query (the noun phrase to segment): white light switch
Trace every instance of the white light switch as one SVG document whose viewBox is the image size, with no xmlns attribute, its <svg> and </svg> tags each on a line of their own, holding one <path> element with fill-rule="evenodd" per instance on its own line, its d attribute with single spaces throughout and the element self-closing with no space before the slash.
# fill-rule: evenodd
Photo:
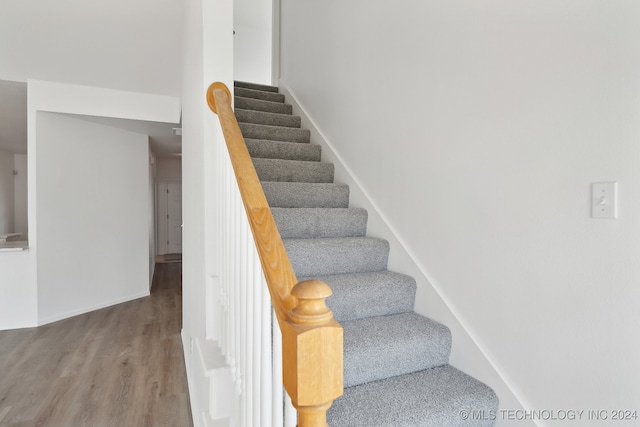
<svg viewBox="0 0 640 427">
<path fill-rule="evenodd" d="M 617 218 L 617 182 L 608 182 L 604 183 L 592 183 L 592 218 L 609 219 L 613 219 Z"/>
</svg>

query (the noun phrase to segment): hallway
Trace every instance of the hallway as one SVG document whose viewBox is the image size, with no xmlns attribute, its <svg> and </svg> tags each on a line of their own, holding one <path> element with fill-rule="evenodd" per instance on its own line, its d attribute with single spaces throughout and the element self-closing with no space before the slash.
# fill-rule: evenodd
<svg viewBox="0 0 640 427">
<path fill-rule="evenodd" d="M 36 328 L 0 331 L 0 427 L 58 427 L 149 426 L 192 427 L 189 399 L 180 333 L 182 320 L 181 263 L 156 264 L 151 296 L 99 310 Z"/>
</svg>

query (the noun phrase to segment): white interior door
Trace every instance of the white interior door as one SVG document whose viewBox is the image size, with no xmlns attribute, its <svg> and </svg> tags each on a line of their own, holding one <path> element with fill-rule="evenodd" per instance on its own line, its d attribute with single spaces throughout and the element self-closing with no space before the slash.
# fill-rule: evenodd
<svg viewBox="0 0 640 427">
<path fill-rule="evenodd" d="M 158 182 L 157 209 L 157 251 L 159 255 L 171 253 L 182 253 L 182 219 L 181 196 L 181 183 L 177 182 Z"/>
</svg>

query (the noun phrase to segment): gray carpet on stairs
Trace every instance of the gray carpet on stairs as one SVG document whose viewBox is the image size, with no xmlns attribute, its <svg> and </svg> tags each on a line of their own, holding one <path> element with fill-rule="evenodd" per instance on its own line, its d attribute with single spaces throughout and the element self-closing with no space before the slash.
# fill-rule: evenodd
<svg viewBox="0 0 640 427">
<path fill-rule="evenodd" d="M 494 392 L 484 384 L 449 365 L 438 367 L 401 376 L 397 376 L 349 388 L 341 398 L 335 400 L 327 415 L 328 424 L 333 427 L 490 427 L 495 425 L 495 420 L 490 419 L 491 410 L 497 411 L 498 401 Z M 464 417 L 472 411 L 485 417 Z"/>
<path fill-rule="evenodd" d="M 362 236 L 366 235 L 367 211 L 363 209 L 351 208 L 281 208 L 273 207 L 272 212 L 282 238 L 310 238 L 333 237 L 351 237 Z"/>
<path fill-rule="evenodd" d="M 394 376 L 406 374 L 447 364 L 451 347 L 451 334 L 445 326 L 412 312 L 399 314 L 364 318 L 342 323 L 344 331 L 344 386 L 349 387 Z"/>
<path fill-rule="evenodd" d="M 265 180 L 262 184 L 268 202 L 271 207 L 303 207 L 314 208 L 318 207 L 329 208 L 348 208 L 349 190 L 348 186 L 342 184 L 326 183 L 269 182 Z"/>
<path fill-rule="evenodd" d="M 264 158 L 290 160 L 314 161 L 319 162 L 321 157 L 321 147 L 317 145 L 301 143 L 268 140 L 252 139 L 246 138 L 245 141 L 251 157 L 256 158 Z"/>
<path fill-rule="evenodd" d="M 307 277 L 323 275 L 382 271 L 386 269 L 389 250 L 389 245 L 387 241 L 381 239 L 369 237 L 349 237 L 345 238 L 286 239 L 283 240 L 292 265 L 297 276 L 303 276 Z"/>
<path fill-rule="evenodd" d="M 234 96 L 239 96 L 241 97 L 258 99 L 266 101 L 284 103 L 284 95 L 277 93 L 266 91 L 258 90 L 250 88 L 234 87 Z"/>
<path fill-rule="evenodd" d="M 261 181 L 272 181 L 323 183 L 332 183 L 334 175 L 334 168 L 332 164 L 320 162 L 261 158 L 253 158 L 253 163 L 257 173 Z"/>
<path fill-rule="evenodd" d="M 367 210 L 349 207 L 349 187 L 334 182 L 334 165 L 321 162 L 320 147 L 310 143 L 310 131 L 300 128 L 300 117 L 290 115 L 292 110 L 276 87 L 237 81 L 234 89 L 236 114 L 254 164 L 298 280 L 315 278 L 327 282 L 334 293 L 326 301 L 344 330 L 344 395 L 334 402 L 328 413 L 328 424 L 333 427 L 492 427 L 496 421 L 460 416 L 467 411 L 483 414 L 497 413 L 498 399 L 492 389 L 448 364 L 452 341 L 448 327 L 414 312 L 416 281 L 409 276 L 387 270 L 389 244 L 385 240 L 366 236 Z"/>
<path fill-rule="evenodd" d="M 245 138 L 284 141 L 288 142 L 309 143 L 310 141 L 310 131 L 305 129 L 294 128 L 251 123 L 239 123 L 240 128 L 242 133 Z"/>
<path fill-rule="evenodd" d="M 236 92 L 234 99 L 235 108 L 241 109 L 270 112 L 284 114 L 292 114 L 292 106 L 289 104 L 245 97 L 238 96 Z"/>
<path fill-rule="evenodd" d="M 241 109 L 236 106 L 235 113 L 238 121 L 245 123 L 264 124 L 268 125 L 298 128 L 300 127 L 301 121 L 300 117 L 287 114 L 283 114 L 270 112 L 257 111 L 248 109 Z"/>
<path fill-rule="evenodd" d="M 326 282 L 331 288 L 334 294 L 327 299 L 327 305 L 332 311 L 336 319 L 340 322 L 370 317 L 389 315 L 409 312 L 413 312 L 416 289 L 416 282 L 412 277 L 392 271 L 384 270 L 385 271 L 344 274 L 322 275 L 314 278 Z M 298 280 L 312 279 L 309 277 L 303 277 Z M 358 304 L 353 303 L 358 300 Z"/>
</svg>

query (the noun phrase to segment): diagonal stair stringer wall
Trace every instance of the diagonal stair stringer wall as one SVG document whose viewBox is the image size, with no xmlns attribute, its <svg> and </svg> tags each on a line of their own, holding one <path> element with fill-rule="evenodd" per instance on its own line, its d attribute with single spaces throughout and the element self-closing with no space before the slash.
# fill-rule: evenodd
<svg viewBox="0 0 640 427">
<path fill-rule="evenodd" d="M 448 326 L 453 334 L 453 345 L 450 362 L 475 377 L 491 386 L 499 396 L 501 410 L 522 410 L 530 407 L 520 396 L 517 388 L 506 376 L 476 337 L 472 328 L 457 309 L 441 286 L 430 277 L 427 267 L 413 255 L 410 248 L 405 244 L 392 225 L 381 213 L 375 202 L 349 167 L 343 160 L 336 148 L 312 119 L 284 79 L 280 79 L 278 85 L 287 102 L 293 105 L 293 114 L 301 117 L 302 127 L 311 131 L 311 142 L 322 146 L 322 161 L 333 163 L 335 167 L 335 182 L 349 185 L 350 191 L 350 207 L 365 208 L 369 214 L 367 235 L 386 239 L 391 247 L 388 265 L 389 269 L 399 271 L 414 277 L 417 283 L 417 289 L 415 311 L 431 318 Z M 529 420 L 516 423 L 509 422 L 508 426 L 534 426 L 535 422 Z M 506 426 L 507 422 L 498 414 L 496 426 Z"/>
</svg>

